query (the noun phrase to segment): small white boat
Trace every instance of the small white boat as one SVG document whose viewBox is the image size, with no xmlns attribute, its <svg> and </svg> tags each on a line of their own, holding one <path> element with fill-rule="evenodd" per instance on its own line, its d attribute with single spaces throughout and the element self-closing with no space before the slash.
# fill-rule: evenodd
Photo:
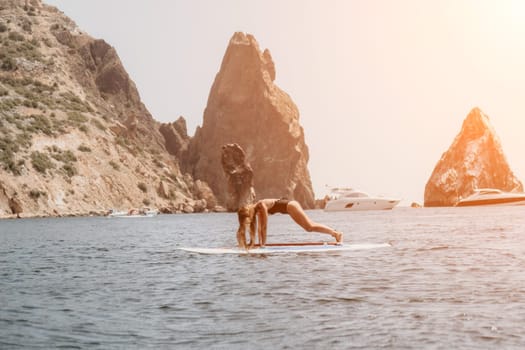
<svg viewBox="0 0 525 350">
<path fill-rule="evenodd" d="M 473 194 L 462 199 L 455 206 L 470 206 L 493 205 L 525 205 L 525 193 L 521 192 L 505 192 L 498 189 L 488 188 L 484 188 L 480 189 L 476 189 Z"/>
<path fill-rule="evenodd" d="M 370 197 L 367 193 L 349 188 L 333 188 L 328 196 L 328 200 L 324 209 L 326 211 L 346 211 L 369 210 L 389 210 L 396 206 L 400 201 L 400 199 L 376 196 L 378 197 Z"/>
<path fill-rule="evenodd" d="M 159 214 L 157 210 L 143 209 L 144 210 L 132 209 L 128 211 L 118 211 L 110 210 L 109 214 L 107 216 L 111 218 L 138 218 L 153 217 Z"/>
</svg>

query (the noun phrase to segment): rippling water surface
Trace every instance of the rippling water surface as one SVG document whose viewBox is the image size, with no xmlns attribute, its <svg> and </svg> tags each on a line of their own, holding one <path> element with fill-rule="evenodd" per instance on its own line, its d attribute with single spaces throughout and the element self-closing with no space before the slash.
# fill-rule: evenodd
<svg viewBox="0 0 525 350">
<path fill-rule="evenodd" d="M 259 256 L 199 255 L 176 249 L 185 246 L 231 246 L 235 241 L 236 217 L 232 214 L 167 215 L 144 219 L 73 218 L 10 220 L 0 221 L 0 349 L 98 348 L 103 349 L 193 348 L 198 349 L 335 349 L 508 348 L 525 348 L 525 207 L 494 207 L 490 208 L 397 208 L 391 211 L 339 213 L 307 212 L 311 217 L 345 232 L 346 240 L 356 242 L 391 242 L 393 247 L 372 250 Z M 287 216 L 270 217 L 269 241 L 324 240 L 326 235 L 302 232 Z"/>
</svg>

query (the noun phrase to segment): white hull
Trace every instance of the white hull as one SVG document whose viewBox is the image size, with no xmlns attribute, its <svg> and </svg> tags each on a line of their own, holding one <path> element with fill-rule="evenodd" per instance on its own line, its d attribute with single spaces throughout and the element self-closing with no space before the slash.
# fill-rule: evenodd
<svg viewBox="0 0 525 350">
<path fill-rule="evenodd" d="M 153 213 L 149 214 L 145 214 L 139 215 L 141 214 L 133 215 L 110 215 L 107 217 L 118 218 L 144 218 L 153 217 L 157 216 L 157 213 Z"/>
<path fill-rule="evenodd" d="M 346 198 L 341 199 L 332 200 L 327 203 L 324 210 L 327 211 L 348 211 L 371 210 L 389 210 L 395 207 L 401 201 L 396 199 L 378 198 L 359 198 L 355 200 L 349 200 Z"/>
<path fill-rule="evenodd" d="M 142 213 L 130 214 L 127 212 L 115 212 L 108 215 L 108 217 L 113 218 L 143 218 L 154 217 L 158 215 L 158 211 L 147 211 L 149 212 Z"/>
<path fill-rule="evenodd" d="M 461 200 L 455 206 L 510 206 L 525 205 L 525 193 L 504 192 L 500 190 L 496 189 L 480 189 L 475 191 L 472 195 Z"/>
<path fill-rule="evenodd" d="M 497 202 L 491 202 L 469 201 L 465 201 L 460 204 L 456 205 L 457 206 L 461 207 L 472 206 L 516 206 L 525 205 L 525 199 L 518 201 Z"/>
</svg>

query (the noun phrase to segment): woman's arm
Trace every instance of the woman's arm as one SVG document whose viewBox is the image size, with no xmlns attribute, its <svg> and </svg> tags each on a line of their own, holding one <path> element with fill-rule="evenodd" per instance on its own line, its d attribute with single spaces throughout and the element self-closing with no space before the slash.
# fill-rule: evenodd
<svg viewBox="0 0 525 350">
<path fill-rule="evenodd" d="M 267 225 L 268 217 L 267 208 L 264 202 L 260 201 L 261 202 L 258 202 L 255 209 L 256 209 L 256 213 L 258 217 L 258 228 L 257 226 L 258 231 L 259 243 L 261 247 L 264 247 L 266 243 L 267 229 Z"/>
</svg>

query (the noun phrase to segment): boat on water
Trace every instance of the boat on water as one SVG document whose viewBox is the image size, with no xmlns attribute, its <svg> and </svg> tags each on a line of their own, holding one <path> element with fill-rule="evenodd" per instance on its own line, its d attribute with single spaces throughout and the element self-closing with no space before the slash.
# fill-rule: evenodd
<svg viewBox="0 0 525 350">
<path fill-rule="evenodd" d="M 474 193 L 460 200 L 456 205 L 457 207 L 470 206 L 495 205 L 525 205 L 525 193 L 521 192 L 505 192 L 501 190 L 497 189 L 489 188 L 483 188 L 481 189 L 476 189 Z"/>
<path fill-rule="evenodd" d="M 127 211 L 117 211 L 112 209 L 110 210 L 108 215 L 107 216 L 111 218 L 138 218 L 153 217 L 157 215 L 158 215 L 158 211 L 146 208 L 144 209 L 131 209 Z"/>
<path fill-rule="evenodd" d="M 324 209 L 326 211 L 346 211 L 369 210 L 388 210 L 394 208 L 400 201 L 400 199 L 377 196 L 371 196 L 364 192 L 349 188 L 333 188 L 328 196 L 328 200 Z"/>
</svg>

